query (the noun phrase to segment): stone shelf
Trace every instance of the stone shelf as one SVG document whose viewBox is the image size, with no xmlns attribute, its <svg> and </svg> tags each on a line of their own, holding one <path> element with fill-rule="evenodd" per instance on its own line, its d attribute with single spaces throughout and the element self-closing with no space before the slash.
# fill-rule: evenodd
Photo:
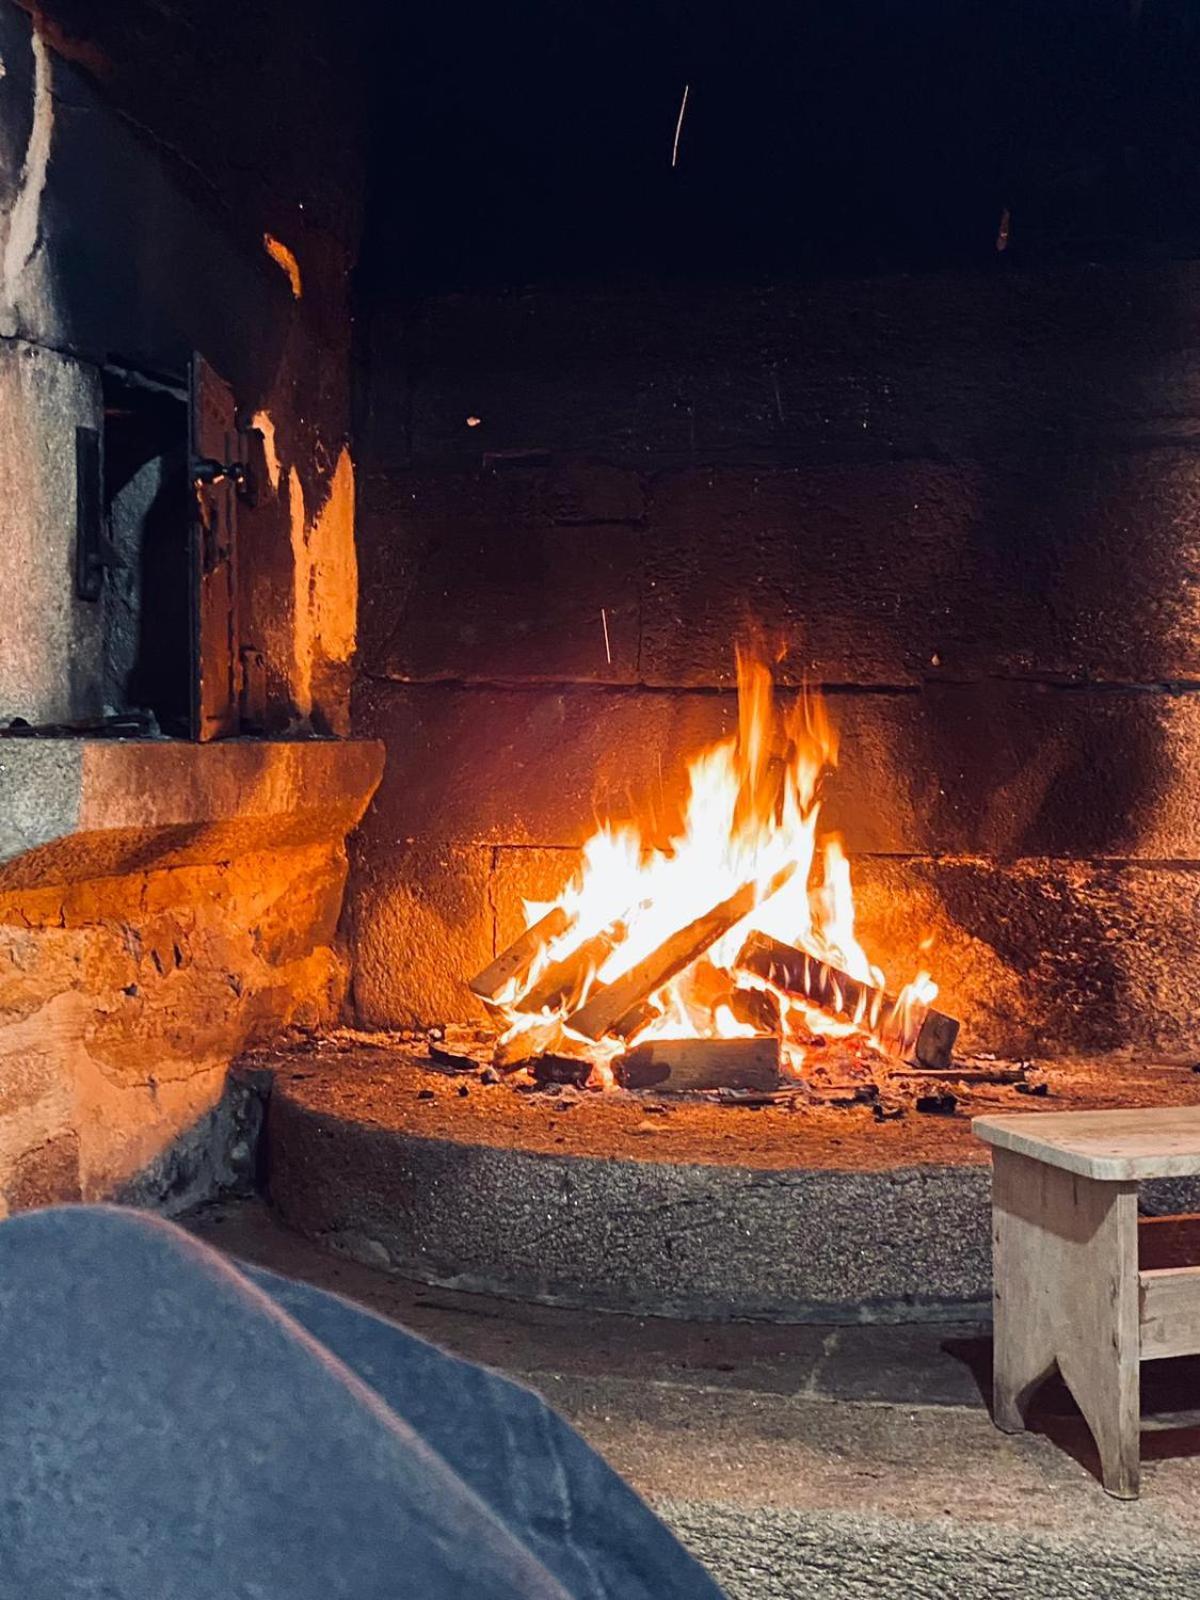
<svg viewBox="0 0 1200 1600">
<path fill-rule="evenodd" d="M 382 745 L 374 741 L 301 740 L 291 741 L 234 740 L 203 744 L 166 740 L 37 739 L 0 739 L 0 891 L 54 885 L 172 866 L 200 865 L 259 850 L 308 844 L 345 835 L 358 822 L 379 781 L 384 758 Z"/>
</svg>

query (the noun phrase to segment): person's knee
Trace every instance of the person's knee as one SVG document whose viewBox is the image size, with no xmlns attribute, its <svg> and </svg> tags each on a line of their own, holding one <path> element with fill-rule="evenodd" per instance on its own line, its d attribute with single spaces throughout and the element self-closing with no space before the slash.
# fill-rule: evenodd
<svg viewBox="0 0 1200 1600">
<path fill-rule="evenodd" d="M 20 1213 L 0 1222 L 0 1311 L 12 1316 L 21 1304 L 48 1308 L 71 1300 L 82 1285 L 104 1281 L 132 1296 L 154 1281 L 175 1275 L 181 1262 L 198 1247 L 180 1228 L 160 1218 L 125 1208 L 103 1205 L 68 1205 Z"/>
</svg>

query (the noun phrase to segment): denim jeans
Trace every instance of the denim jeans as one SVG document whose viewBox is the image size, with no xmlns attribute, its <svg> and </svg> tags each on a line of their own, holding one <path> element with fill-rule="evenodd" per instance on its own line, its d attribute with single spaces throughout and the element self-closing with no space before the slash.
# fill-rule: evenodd
<svg viewBox="0 0 1200 1600">
<path fill-rule="evenodd" d="M 76 1206 L 27 1213 L 0 1224 L 0 1598 L 9 1600 L 371 1600 L 409 1596 L 427 1600 L 721 1600 L 717 1586 L 630 1488 L 532 1391 L 459 1358 L 336 1296 L 228 1261 L 165 1220 L 117 1208 Z"/>
</svg>

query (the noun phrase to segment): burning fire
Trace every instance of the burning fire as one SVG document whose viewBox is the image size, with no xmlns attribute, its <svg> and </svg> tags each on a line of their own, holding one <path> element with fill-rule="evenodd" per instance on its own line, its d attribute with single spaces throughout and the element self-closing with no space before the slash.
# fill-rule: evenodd
<svg viewBox="0 0 1200 1600">
<path fill-rule="evenodd" d="M 850 865 L 837 835 L 818 833 L 822 779 L 836 765 L 837 739 L 820 698 L 805 692 L 784 712 L 775 699 L 771 671 L 757 653 L 738 650 L 738 733 L 703 750 L 691 762 L 682 830 L 665 848 L 653 847 L 638 826 L 604 824 L 587 840 L 580 869 L 553 904 L 526 903 L 527 921 L 549 932 L 531 962 L 488 999 L 504 1026 L 499 1058 L 513 1064 L 545 1050 L 589 1056 L 598 1081 L 612 1081 L 607 1062 L 631 1045 L 656 1039 L 733 1038 L 778 1032 L 786 1071 L 801 1076 L 808 1051 L 827 1038 L 851 1038 L 893 1056 L 909 1049 L 938 989 L 921 971 L 894 998 L 857 938 Z M 585 1027 L 587 1002 L 624 977 L 629 990 L 672 941 L 687 958 L 689 924 L 721 930 L 615 1026 Z M 740 959 L 753 932 L 778 941 L 829 969 L 823 1006 L 774 981 L 774 971 L 750 971 Z"/>
</svg>

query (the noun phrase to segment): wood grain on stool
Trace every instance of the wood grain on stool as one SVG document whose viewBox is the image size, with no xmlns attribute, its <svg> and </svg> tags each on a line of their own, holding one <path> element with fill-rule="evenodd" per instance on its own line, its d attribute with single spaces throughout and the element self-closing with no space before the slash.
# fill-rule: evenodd
<svg viewBox="0 0 1200 1600">
<path fill-rule="evenodd" d="M 1037 1387 L 1057 1367 L 1086 1419 L 1098 1447 L 1105 1489 L 1121 1498 L 1136 1498 L 1139 1485 L 1139 1349 L 1136 1184 L 1092 1180 L 998 1148 L 994 1157 L 993 1198 L 994 1293 L 994 1416 L 1004 1431 L 1024 1430 L 1027 1405 Z"/>
<path fill-rule="evenodd" d="M 975 1119 L 974 1131 L 993 1147 L 994 1349 L 994 1417 L 1005 1431 L 1023 1430 L 1030 1400 L 1038 1385 L 1057 1367 L 1091 1429 L 1099 1452 L 1104 1487 L 1119 1498 L 1135 1498 L 1139 1490 L 1140 1362 L 1200 1351 L 1200 1258 L 1186 1259 L 1191 1219 L 1158 1219 L 1141 1229 L 1144 1264 L 1139 1271 L 1138 1181 L 1143 1178 L 1200 1174 L 1200 1106 L 1160 1110 L 1030 1114 Z"/>
</svg>

